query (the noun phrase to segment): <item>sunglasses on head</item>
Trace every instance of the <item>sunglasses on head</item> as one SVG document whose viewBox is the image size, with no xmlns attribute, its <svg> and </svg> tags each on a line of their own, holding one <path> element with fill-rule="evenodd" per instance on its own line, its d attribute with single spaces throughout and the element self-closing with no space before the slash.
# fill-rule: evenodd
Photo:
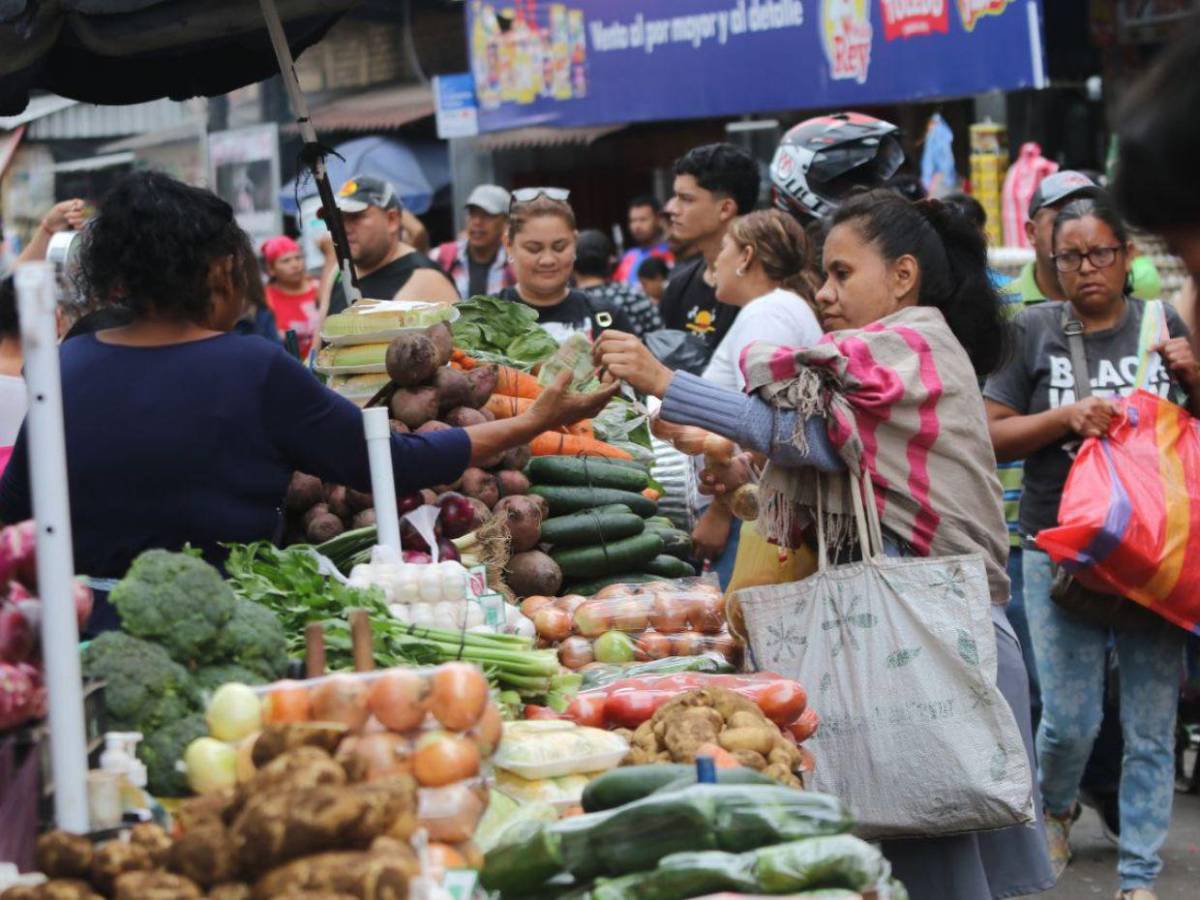
<svg viewBox="0 0 1200 900">
<path fill-rule="evenodd" d="M 512 192 L 510 207 L 515 204 L 530 202 L 543 195 L 552 201 L 565 202 L 569 199 L 570 193 L 568 189 L 553 187 L 533 187 L 529 188 L 518 188 Z"/>
</svg>

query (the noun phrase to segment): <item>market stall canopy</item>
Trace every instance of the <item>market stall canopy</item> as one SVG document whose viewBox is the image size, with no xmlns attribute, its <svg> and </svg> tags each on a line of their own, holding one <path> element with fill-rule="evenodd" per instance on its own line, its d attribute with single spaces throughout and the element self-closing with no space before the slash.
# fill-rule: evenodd
<svg viewBox="0 0 1200 900">
<path fill-rule="evenodd" d="M 99 104 L 131 104 L 164 97 L 180 100 L 200 95 L 215 96 L 278 73 L 278 65 L 259 4 L 242 0 L 0 0 L 0 115 L 17 115 L 29 104 L 31 91 L 44 90 L 72 99 Z M 358 4 L 359 0 L 276 0 L 293 55 L 318 41 L 346 10 Z"/>
<path fill-rule="evenodd" d="M 336 146 L 326 163 L 331 183 L 338 186 L 353 174 L 364 174 L 384 179 L 392 183 L 406 208 L 419 216 L 430 208 L 434 194 L 451 183 L 449 163 L 444 146 L 430 143 L 412 144 L 384 137 L 374 136 L 353 140 Z M 299 210 L 299 202 L 317 194 L 317 187 L 310 173 L 304 172 L 281 188 L 280 197 L 281 207 L 285 213 L 296 215 Z"/>
</svg>

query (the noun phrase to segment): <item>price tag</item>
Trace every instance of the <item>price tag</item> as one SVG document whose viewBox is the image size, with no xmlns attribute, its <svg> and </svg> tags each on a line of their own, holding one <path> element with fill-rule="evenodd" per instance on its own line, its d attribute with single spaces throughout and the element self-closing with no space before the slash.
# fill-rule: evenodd
<svg viewBox="0 0 1200 900">
<path fill-rule="evenodd" d="M 449 870 L 444 875 L 442 887 L 454 900 L 472 900 L 476 890 L 479 875 L 473 870 Z"/>
</svg>

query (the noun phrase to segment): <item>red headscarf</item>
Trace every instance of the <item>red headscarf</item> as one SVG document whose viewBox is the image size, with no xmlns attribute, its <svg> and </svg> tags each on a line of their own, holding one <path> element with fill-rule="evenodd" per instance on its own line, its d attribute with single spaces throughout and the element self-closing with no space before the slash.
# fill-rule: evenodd
<svg viewBox="0 0 1200 900">
<path fill-rule="evenodd" d="M 261 253 L 269 267 L 280 257 L 292 253 L 301 253 L 301 248 L 292 238 L 282 235 L 266 240 L 261 247 Z"/>
</svg>

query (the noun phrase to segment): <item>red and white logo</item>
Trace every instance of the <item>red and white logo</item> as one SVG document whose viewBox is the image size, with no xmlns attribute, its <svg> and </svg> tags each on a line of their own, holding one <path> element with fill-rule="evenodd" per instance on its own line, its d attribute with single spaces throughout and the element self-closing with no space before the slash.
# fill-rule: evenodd
<svg viewBox="0 0 1200 900">
<path fill-rule="evenodd" d="M 831 77 L 836 80 L 854 80 L 861 84 L 867 80 L 870 62 L 873 32 L 870 21 L 870 0 L 822 0 L 821 27 L 823 48 L 830 66 Z"/>
<path fill-rule="evenodd" d="M 982 17 L 1002 15 L 1013 0 L 956 0 L 964 28 L 967 32 L 971 32 Z"/>
<path fill-rule="evenodd" d="M 880 0 L 885 40 L 892 41 L 897 39 L 928 35 L 936 32 L 946 34 L 949 29 L 949 11 L 948 0 Z"/>
</svg>

